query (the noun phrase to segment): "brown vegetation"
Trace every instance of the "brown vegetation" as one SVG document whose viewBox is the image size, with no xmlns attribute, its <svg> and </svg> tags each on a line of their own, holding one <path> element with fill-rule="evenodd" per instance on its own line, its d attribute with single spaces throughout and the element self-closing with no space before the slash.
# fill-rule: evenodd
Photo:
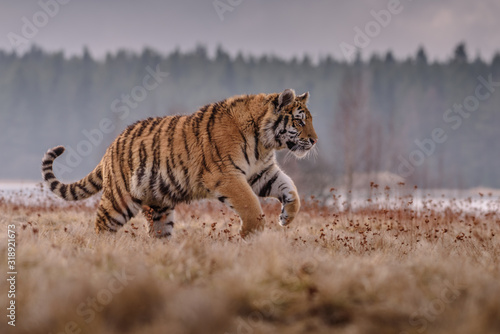
<svg viewBox="0 0 500 334">
<path fill-rule="evenodd" d="M 175 234 L 169 241 L 147 238 L 144 216 L 136 217 L 116 235 L 95 235 L 93 225 L 95 207 L 79 204 L 62 207 L 54 205 L 16 205 L 0 200 L 0 228 L 2 265 L 6 258 L 7 224 L 17 224 L 17 319 L 15 328 L 7 326 L 4 314 L 0 327 L 1 333 L 121 333 L 468 333 L 498 333 L 500 329 L 500 216 L 496 207 L 479 211 L 465 212 L 447 209 L 431 199 L 420 212 L 411 209 L 409 197 L 400 199 L 400 208 L 387 210 L 373 205 L 348 213 L 343 213 L 310 201 L 304 205 L 297 219 L 290 227 L 283 228 L 277 225 L 279 206 L 273 202 L 265 202 L 264 209 L 268 222 L 265 231 L 244 242 L 238 235 L 239 219 L 219 203 L 205 202 L 178 207 Z M 6 312 L 7 281 L 1 280 L 1 308 Z"/>
</svg>

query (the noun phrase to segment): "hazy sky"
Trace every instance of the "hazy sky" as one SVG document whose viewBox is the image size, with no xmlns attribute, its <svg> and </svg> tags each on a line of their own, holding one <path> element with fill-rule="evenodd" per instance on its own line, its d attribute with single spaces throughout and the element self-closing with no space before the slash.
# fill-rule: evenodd
<svg viewBox="0 0 500 334">
<path fill-rule="evenodd" d="M 108 51 L 113 52 L 121 48 L 138 51 L 147 46 L 165 54 L 178 47 L 182 50 L 192 50 L 198 43 L 205 44 L 212 52 L 219 43 L 233 55 L 238 51 L 254 54 L 270 53 L 282 57 L 303 56 L 306 52 L 314 58 L 330 54 L 337 58 L 344 57 L 340 45 L 355 45 L 356 27 L 364 31 L 367 26 L 372 37 L 357 40 L 365 56 L 376 52 L 383 54 L 390 48 L 398 59 L 415 54 L 419 44 L 424 46 L 430 59 L 444 60 L 451 57 L 453 48 L 461 41 L 465 41 L 470 57 L 474 58 L 478 53 L 486 60 L 490 60 L 493 54 L 500 49 L 500 0 L 403 0 L 393 10 L 390 19 L 383 17 L 385 27 L 376 22 L 370 11 L 387 10 L 395 0 L 338 1 L 332 0 L 167 0 L 74 0 L 59 6 L 57 14 L 52 17 L 43 13 L 40 3 L 53 3 L 57 0 L 24 1 L 0 0 L 0 49 L 14 50 L 10 39 L 20 37 L 18 50 L 27 50 L 26 42 L 36 44 L 49 51 L 64 50 L 67 55 L 81 54 L 84 45 L 88 46 L 93 56 L 102 58 Z M 27 28 L 30 24 L 39 24 L 38 32 Z M 214 8 L 214 3 L 219 4 L 220 13 Z"/>
</svg>

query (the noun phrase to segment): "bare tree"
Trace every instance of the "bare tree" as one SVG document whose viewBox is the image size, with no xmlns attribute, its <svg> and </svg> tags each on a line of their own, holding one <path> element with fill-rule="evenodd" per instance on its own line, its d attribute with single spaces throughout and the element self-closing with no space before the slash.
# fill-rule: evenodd
<svg viewBox="0 0 500 334">
<path fill-rule="evenodd" d="M 363 78 L 362 69 L 359 65 L 355 65 L 348 69 L 344 75 L 340 92 L 338 111 L 336 114 L 335 123 L 336 132 L 339 136 L 338 140 L 340 141 L 343 158 L 343 169 L 346 181 L 345 184 L 347 192 L 346 196 L 346 209 L 350 211 L 351 207 L 353 183 L 354 179 L 355 164 L 360 151 L 360 147 L 363 147 L 360 138 L 360 126 L 364 123 L 363 118 L 366 114 L 366 107 L 367 97 L 366 90 L 363 85 Z"/>
</svg>

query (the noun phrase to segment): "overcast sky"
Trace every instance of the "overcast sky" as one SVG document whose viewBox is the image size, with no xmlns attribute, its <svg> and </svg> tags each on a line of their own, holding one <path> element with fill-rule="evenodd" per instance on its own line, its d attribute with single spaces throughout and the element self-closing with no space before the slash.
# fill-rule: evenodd
<svg viewBox="0 0 500 334">
<path fill-rule="evenodd" d="M 430 59 L 446 60 L 451 57 L 453 49 L 461 40 L 466 43 L 469 55 L 472 59 L 479 53 L 483 59 L 489 61 L 494 53 L 500 49 L 500 0 L 402 0 L 399 6 L 392 8 L 391 3 L 396 0 L 337 1 L 333 0 L 201 0 L 73 0 L 59 8 L 53 17 L 43 14 L 40 3 L 52 3 L 57 0 L 24 1 L 0 0 L 0 48 L 6 50 L 16 49 L 11 43 L 18 43 L 17 50 L 26 50 L 26 42 L 36 44 L 49 51 L 63 50 L 68 55 L 81 54 L 83 46 L 87 45 L 94 57 L 102 58 L 109 51 L 113 52 L 122 48 L 139 52 L 145 45 L 163 53 L 167 53 L 178 47 L 182 50 L 191 50 L 198 44 L 205 44 L 212 52 L 219 43 L 233 55 L 240 51 L 252 55 L 271 54 L 286 58 L 308 54 L 315 59 L 329 54 L 337 58 L 345 57 L 341 50 L 341 44 L 355 46 L 356 26 L 365 34 L 367 26 L 371 30 L 367 36 L 357 38 L 364 57 L 375 52 L 383 55 L 390 49 L 398 59 L 413 56 L 420 45 L 424 46 Z M 376 22 L 370 11 L 387 11 L 389 6 L 394 12 L 389 19 L 384 15 L 384 26 Z M 39 24 L 38 31 L 34 32 L 25 26 Z M 219 14 L 213 4 L 219 4 Z"/>
</svg>

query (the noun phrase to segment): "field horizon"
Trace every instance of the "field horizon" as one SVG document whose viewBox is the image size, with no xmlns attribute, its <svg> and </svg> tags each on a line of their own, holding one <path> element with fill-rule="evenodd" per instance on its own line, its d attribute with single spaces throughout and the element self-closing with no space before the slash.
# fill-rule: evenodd
<svg viewBox="0 0 500 334">
<path fill-rule="evenodd" d="M 222 204 L 210 201 L 177 206 L 174 236 L 168 240 L 148 238 L 145 227 L 146 218 L 140 214 L 115 234 L 95 235 L 94 230 L 95 202 L 79 202 L 62 205 L 52 197 L 42 194 L 39 200 L 26 204 L 0 193 L 0 231 L 2 258 L 7 259 L 7 225 L 16 225 L 16 327 L 9 326 L 5 318 L 0 324 L 1 333 L 330 333 L 498 333 L 500 329 L 500 244 L 500 201 L 497 194 L 479 194 L 472 198 L 442 200 L 431 198 L 423 199 L 418 208 L 413 207 L 412 195 L 370 198 L 365 206 L 349 211 L 339 211 L 339 195 L 332 189 L 331 197 L 334 205 L 325 205 L 317 199 L 306 199 L 296 221 L 284 229 L 278 225 L 279 202 L 268 200 L 262 202 L 267 221 L 265 230 L 244 241 L 238 236 L 239 218 Z M 0 283 L 2 309 L 6 314 L 8 281 Z"/>
</svg>

